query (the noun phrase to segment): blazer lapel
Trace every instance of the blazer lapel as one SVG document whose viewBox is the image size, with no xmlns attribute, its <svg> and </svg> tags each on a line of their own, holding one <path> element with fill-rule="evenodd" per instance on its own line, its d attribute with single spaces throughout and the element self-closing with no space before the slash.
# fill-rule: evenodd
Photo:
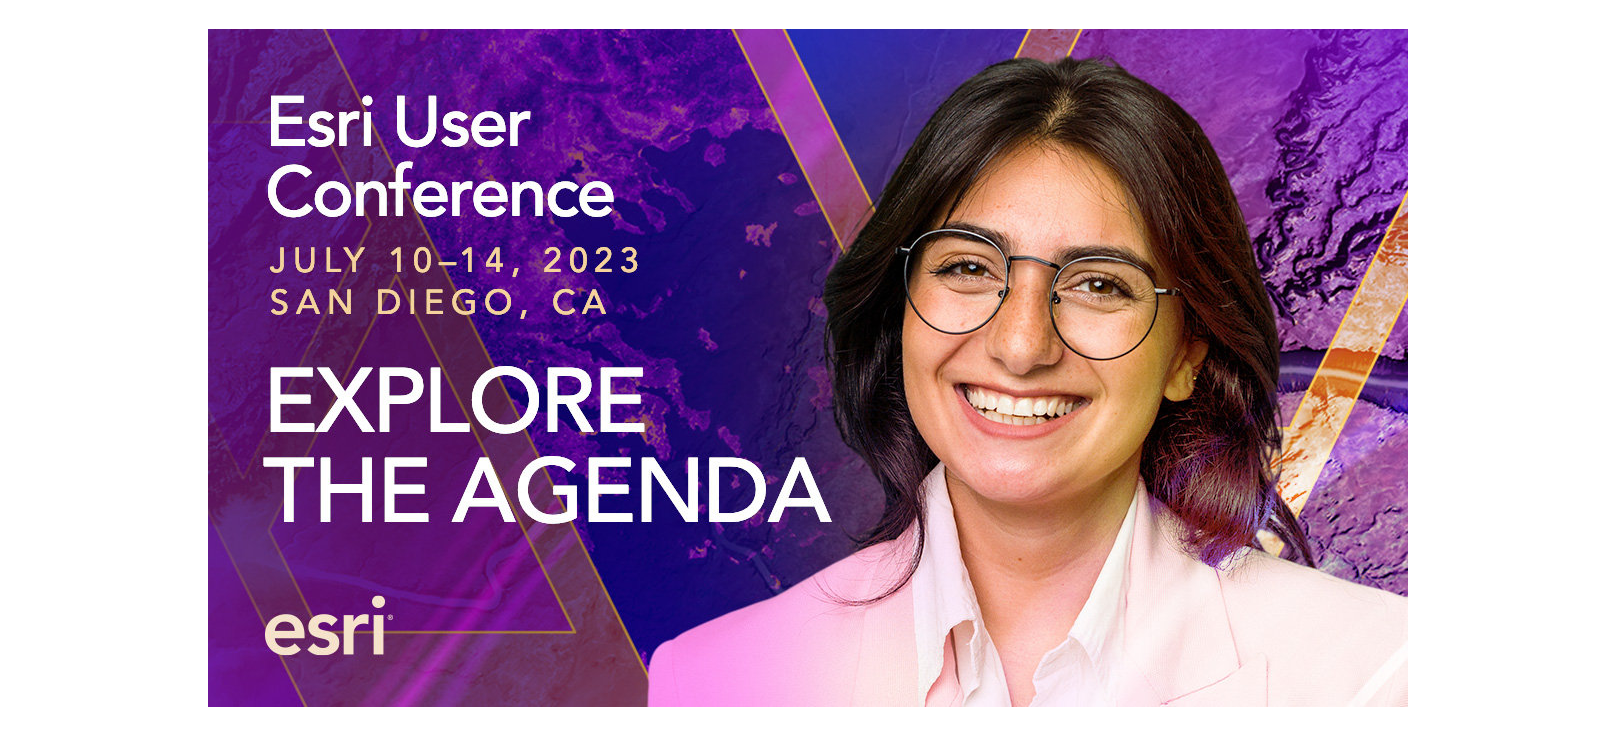
<svg viewBox="0 0 1616 735">
<path fill-rule="evenodd" d="M 1122 633 L 1123 651 L 1117 678 L 1119 703 L 1135 705 L 1182 704 L 1262 704 L 1266 702 L 1267 674 L 1266 658 L 1241 661 L 1234 643 L 1217 571 L 1179 549 L 1182 527 L 1170 510 L 1149 496 L 1140 483 L 1139 512 L 1130 553 Z"/>
<path fill-rule="evenodd" d="M 1205 687 L 1164 702 L 1171 706 L 1267 706 L 1267 661 L 1265 656 L 1257 655 L 1226 677 Z"/>
</svg>

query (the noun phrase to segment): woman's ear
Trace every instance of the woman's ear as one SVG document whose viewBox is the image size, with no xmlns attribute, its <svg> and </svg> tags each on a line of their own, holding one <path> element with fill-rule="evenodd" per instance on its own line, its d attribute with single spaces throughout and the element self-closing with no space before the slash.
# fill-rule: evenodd
<svg viewBox="0 0 1616 735">
<path fill-rule="evenodd" d="M 1186 337 L 1176 353 L 1170 366 L 1167 381 L 1163 395 L 1166 399 L 1176 402 L 1188 399 L 1194 392 L 1196 377 L 1199 372 L 1209 350 L 1209 345 L 1206 341 L 1193 337 Z"/>
</svg>

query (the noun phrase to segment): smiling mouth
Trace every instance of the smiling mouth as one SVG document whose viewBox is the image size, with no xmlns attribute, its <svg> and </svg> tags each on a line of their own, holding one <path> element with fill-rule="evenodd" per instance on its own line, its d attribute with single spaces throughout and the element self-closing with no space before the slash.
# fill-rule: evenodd
<svg viewBox="0 0 1616 735">
<path fill-rule="evenodd" d="M 1027 426 L 1042 424 L 1060 417 L 1087 403 L 1089 399 L 1068 395 L 1055 395 L 1032 397 L 1014 397 L 972 385 L 964 385 L 963 390 L 967 402 L 986 418 L 999 423 Z"/>
</svg>

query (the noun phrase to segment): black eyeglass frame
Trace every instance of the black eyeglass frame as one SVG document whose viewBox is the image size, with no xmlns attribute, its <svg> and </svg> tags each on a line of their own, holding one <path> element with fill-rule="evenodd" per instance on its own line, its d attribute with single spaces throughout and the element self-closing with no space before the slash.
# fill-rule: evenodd
<svg viewBox="0 0 1616 735">
<path fill-rule="evenodd" d="M 1029 261 L 1049 267 L 1056 271 L 1050 287 L 1049 313 L 1053 330 L 1064 346 L 1075 354 L 1090 360 L 1107 361 L 1121 358 L 1131 353 L 1149 337 L 1160 310 L 1160 299 L 1154 302 L 1151 322 L 1138 341 L 1122 353 L 1112 357 L 1102 358 L 1091 357 L 1076 349 L 1061 332 L 1055 314 L 1055 307 L 1061 302 L 1055 287 L 1064 269 L 1078 263 L 1099 261 L 1117 263 L 1139 268 L 1137 264 L 1124 259 L 1107 256 L 1091 256 L 1074 259 L 1062 265 L 1031 255 L 1008 256 L 998 244 L 976 232 L 950 228 L 943 228 L 922 233 L 907 245 L 899 247 L 896 252 L 904 256 L 903 276 L 906 301 L 917 316 L 929 327 L 944 334 L 961 335 L 976 331 L 991 321 L 1004 304 L 1011 289 L 1011 265 L 1017 261 Z M 926 238 L 946 233 L 963 235 L 990 245 L 1000 254 L 1005 270 L 1005 285 L 998 293 L 998 302 L 993 311 L 977 326 L 961 331 L 952 331 L 940 328 L 930 322 L 914 303 L 909 284 L 910 259 L 917 245 Z M 1181 288 L 1157 288 L 1149 273 L 1139 269 L 1150 283 L 1156 296 L 1182 296 Z"/>
</svg>

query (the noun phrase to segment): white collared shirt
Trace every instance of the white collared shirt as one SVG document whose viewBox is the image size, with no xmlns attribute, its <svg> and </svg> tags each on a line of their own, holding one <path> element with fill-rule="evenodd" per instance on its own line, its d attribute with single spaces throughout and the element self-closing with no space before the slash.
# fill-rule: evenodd
<svg viewBox="0 0 1616 735">
<path fill-rule="evenodd" d="M 922 484 L 926 535 L 922 557 L 912 580 L 919 670 L 918 692 L 921 704 L 943 671 L 945 647 L 951 643 L 962 700 L 965 706 L 1011 706 L 1010 695 L 1001 660 L 987 632 L 978 602 L 960 551 L 958 533 L 941 465 L 937 466 Z M 1088 598 L 1064 640 L 1044 655 L 1034 673 L 1034 706 L 1085 706 L 1114 704 L 1113 674 L 1120 645 L 1129 556 L 1138 496 L 1137 491 Z"/>
</svg>

